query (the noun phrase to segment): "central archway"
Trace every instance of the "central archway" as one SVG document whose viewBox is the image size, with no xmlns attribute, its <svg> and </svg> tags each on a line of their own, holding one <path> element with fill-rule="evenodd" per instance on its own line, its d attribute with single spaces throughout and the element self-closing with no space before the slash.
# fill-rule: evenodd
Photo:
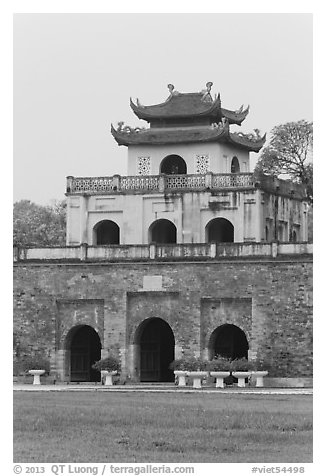
<svg viewBox="0 0 326 476">
<path fill-rule="evenodd" d="M 249 345 L 245 333 L 238 327 L 232 324 L 223 324 L 215 329 L 211 335 L 208 346 L 210 360 L 219 355 L 233 360 L 239 358 L 248 358 L 248 353 Z"/>
<path fill-rule="evenodd" d="M 160 173 L 163 174 L 163 173 L 168 175 L 179 174 L 187 174 L 187 167 L 186 163 L 183 158 L 178 155 L 173 154 L 175 155 L 170 155 L 164 158 L 161 163 L 160 168 Z"/>
<path fill-rule="evenodd" d="M 70 378 L 70 381 L 75 382 L 91 382 L 100 381 L 100 372 L 92 369 L 92 365 L 101 358 L 101 342 L 98 334 L 93 328 L 87 325 L 80 325 L 71 329 L 67 336 L 66 345 L 67 350 L 70 351 L 70 362 L 68 362 Z"/>
<path fill-rule="evenodd" d="M 206 240 L 208 243 L 215 242 L 225 243 L 230 242 L 234 242 L 234 227 L 232 223 L 228 220 L 224 218 L 215 218 L 210 221 L 206 226 Z"/>
<path fill-rule="evenodd" d="M 172 329 L 162 318 L 150 318 L 143 322 L 138 333 L 138 337 L 140 356 L 140 382 L 174 382 L 174 372 L 168 368 L 170 364 L 174 359 L 174 351 L 175 341 Z"/>
<path fill-rule="evenodd" d="M 152 223 L 149 229 L 149 243 L 166 244 L 175 244 L 177 236 L 177 231 L 176 227 L 170 220 L 164 219 L 160 219 Z"/>
</svg>

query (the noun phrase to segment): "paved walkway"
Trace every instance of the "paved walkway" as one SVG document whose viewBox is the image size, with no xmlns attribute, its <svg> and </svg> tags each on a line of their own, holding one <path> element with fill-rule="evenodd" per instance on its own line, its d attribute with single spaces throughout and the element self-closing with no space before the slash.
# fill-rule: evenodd
<svg viewBox="0 0 326 476">
<path fill-rule="evenodd" d="M 221 393 L 271 395 L 313 395 L 313 388 L 257 388 L 253 387 L 241 388 L 234 387 L 221 389 L 212 387 L 204 387 L 200 389 L 195 389 L 191 387 L 180 387 L 165 385 L 158 386 L 134 385 L 115 385 L 111 387 L 107 386 L 87 384 L 45 385 L 17 384 L 13 384 L 13 391 L 34 391 L 57 392 L 77 392 L 75 391 L 90 392 L 96 391 L 103 392 L 120 392 L 124 393 L 133 392 L 156 393 L 203 393 L 208 394 Z"/>
</svg>

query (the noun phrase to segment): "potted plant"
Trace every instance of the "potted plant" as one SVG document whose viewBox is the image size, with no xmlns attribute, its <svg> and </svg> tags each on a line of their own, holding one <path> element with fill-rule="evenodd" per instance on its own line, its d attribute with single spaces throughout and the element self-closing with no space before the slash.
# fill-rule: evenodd
<svg viewBox="0 0 326 476">
<path fill-rule="evenodd" d="M 208 362 L 207 364 L 207 368 L 209 371 L 210 375 L 214 378 L 216 378 L 216 387 L 219 388 L 224 388 L 224 378 L 228 377 L 230 374 L 230 368 L 231 360 L 225 357 L 224 357 L 217 355 L 213 360 Z"/>
<path fill-rule="evenodd" d="M 238 387 L 245 387 L 245 379 L 250 377 L 251 373 L 252 365 L 253 364 L 246 359 L 245 357 L 239 359 L 235 359 L 231 362 L 231 366 L 232 376 L 238 379 Z"/>
<path fill-rule="evenodd" d="M 268 374 L 268 369 L 267 371 L 268 366 L 264 361 L 263 359 L 259 358 L 257 358 L 257 359 L 253 361 L 253 367 L 252 376 L 256 384 L 255 386 L 258 387 L 263 387 L 263 381 L 264 377 Z"/>
<path fill-rule="evenodd" d="M 202 379 L 208 375 L 207 368 L 207 361 L 205 361 L 200 358 L 193 358 L 186 361 L 187 374 L 189 377 L 193 379 L 193 387 L 196 388 L 202 388 Z"/>
<path fill-rule="evenodd" d="M 33 385 L 39 385 L 41 384 L 40 380 L 40 376 L 50 372 L 50 363 L 48 359 L 44 355 L 40 353 L 36 353 L 24 359 L 23 366 L 23 370 L 33 376 Z"/>
<path fill-rule="evenodd" d="M 113 384 L 113 376 L 117 374 L 121 367 L 119 361 L 116 357 L 109 355 L 108 357 L 101 359 L 93 364 L 92 367 L 94 369 L 101 372 L 101 378 L 103 382 L 104 380 L 104 385 L 112 386 Z"/>
<path fill-rule="evenodd" d="M 170 363 L 169 368 L 173 370 L 174 374 L 177 379 L 178 386 L 182 387 L 187 385 L 186 384 L 186 378 L 187 374 L 186 367 L 186 360 L 184 359 L 176 359 Z"/>
</svg>

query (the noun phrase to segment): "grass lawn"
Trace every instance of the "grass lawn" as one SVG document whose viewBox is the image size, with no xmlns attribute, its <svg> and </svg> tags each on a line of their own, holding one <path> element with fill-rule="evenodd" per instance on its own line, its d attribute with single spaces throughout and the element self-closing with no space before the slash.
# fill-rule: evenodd
<svg viewBox="0 0 326 476">
<path fill-rule="evenodd" d="M 295 395 L 203 394 L 160 393 L 154 394 L 136 393 L 84 392 L 14 392 L 14 462 L 81 462 L 140 462 L 165 463 L 169 462 L 210 463 L 268 463 L 312 463 L 312 396 Z"/>
</svg>

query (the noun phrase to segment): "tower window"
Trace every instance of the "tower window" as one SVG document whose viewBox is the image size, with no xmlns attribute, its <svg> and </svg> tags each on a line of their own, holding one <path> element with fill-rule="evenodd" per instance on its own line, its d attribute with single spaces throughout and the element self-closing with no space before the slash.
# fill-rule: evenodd
<svg viewBox="0 0 326 476">
<path fill-rule="evenodd" d="M 183 158 L 177 155 L 169 155 L 162 160 L 160 168 L 160 173 L 169 175 L 178 174 L 187 174 L 187 167 L 186 163 Z"/>
<path fill-rule="evenodd" d="M 234 156 L 231 163 L 231 173 L 239 173 L 240 171 L 240 167 L 238 159 L 236 156 Z"/>
</svg>

